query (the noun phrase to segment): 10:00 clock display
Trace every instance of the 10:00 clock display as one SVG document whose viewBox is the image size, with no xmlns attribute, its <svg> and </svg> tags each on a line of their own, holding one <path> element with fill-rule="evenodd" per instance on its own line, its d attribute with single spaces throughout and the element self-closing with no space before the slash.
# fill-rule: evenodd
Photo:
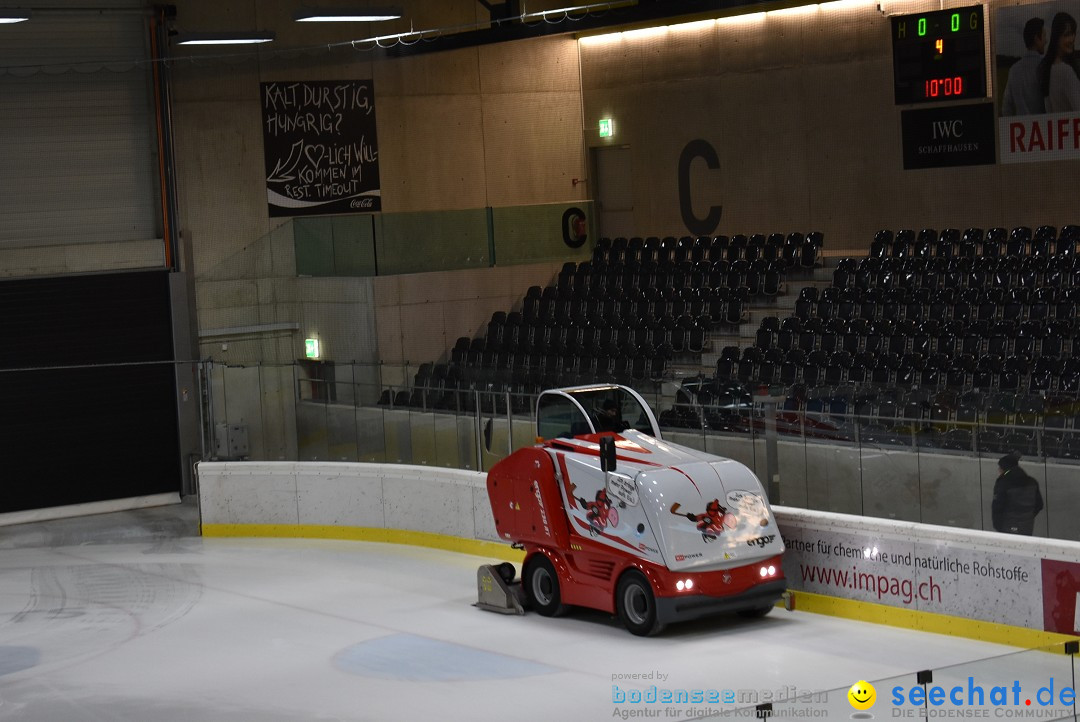
<svg viewBox="0 0 1080 722">
<path fill-rule="evenodd" d="M 932 12 L 898 16 L 891 18 L 892 31 L 895 103 L 907 104 L 982 97 L 986 96 L 986 72 L 983 7 L 978 5 Z"/>
<path fill-rule="evenodd" d="M 956 97 L 963 97 L 963 76 L 958 75 L 953 77 L 935 78 L 926 80 L 924 86 L 924 97 L 928 99 Z"/>
</svg>

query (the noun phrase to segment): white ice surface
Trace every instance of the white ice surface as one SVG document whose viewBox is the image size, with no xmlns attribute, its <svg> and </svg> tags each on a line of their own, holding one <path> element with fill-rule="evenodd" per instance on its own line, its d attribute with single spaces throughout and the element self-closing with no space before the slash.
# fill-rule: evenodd
<svg viewBox="0 0 1080 722">
<path fill-rule="evenodd" d="M 503 616 L 473 608 L 478 557 L 404 546 L 335 541 L 184 538 L 166 543 L 124 543 L 5 549 L 0 553 L 0 720 L 501 720 L 607 720 L 620 710 L 648 707 L 613 704 L 612 688 L 724 689 L 817 691 L 1014 652 L 1007 647 L 779 609 L 763 619 L 724 618 L 672 627 L 662 637 L 634 638 L 606 614 L 580 610 L 565 618 Z M 688 719 L 690 705 L 651 705 L 674 713 L 659 719 Z M 852 709 L 832 695 L 829 718 L 849 717 Z M 613 680 L 613 675 L 663 673 L 665 679 Z M 1015 663 L 991 662 L 979 667 L 1009 674 Z"/>
</svg>

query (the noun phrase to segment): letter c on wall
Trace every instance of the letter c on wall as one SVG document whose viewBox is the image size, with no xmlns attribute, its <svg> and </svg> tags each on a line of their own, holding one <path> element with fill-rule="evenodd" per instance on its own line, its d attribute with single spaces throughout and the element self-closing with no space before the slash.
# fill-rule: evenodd
<svg viewBox="0 0 1080 722">
<path fill-rule="evenodd" d="M 722 213 L 722 206 L 711 206 L 707 216 L 702 219 L 697 218 L 693 212 L 690 190 L 690 169 L 692 161 L 699 157 L 704 159 L 709 169 L 714 170 L 719 169 L 720 165 L 718 156 L 714 148 L 704 139 L 696 139 L 689 142 L 684 148 L 679 158 L 678 179 L 678 188 L 680 208 L 683 223 L 694 236 L 710 235 L 717 229 Z"/>
</svg>

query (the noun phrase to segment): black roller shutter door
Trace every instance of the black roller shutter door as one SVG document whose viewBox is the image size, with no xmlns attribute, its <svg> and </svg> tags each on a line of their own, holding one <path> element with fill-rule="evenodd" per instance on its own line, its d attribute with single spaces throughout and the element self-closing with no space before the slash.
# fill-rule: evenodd
<svg viewBox="0 0 1080 722">
<path fill-rule="evenodd" d="M 0 513 L 179 491 L 181 485 L 168 275 L 162 271 L 0 281 L 0 479 Z"/>
</svg>

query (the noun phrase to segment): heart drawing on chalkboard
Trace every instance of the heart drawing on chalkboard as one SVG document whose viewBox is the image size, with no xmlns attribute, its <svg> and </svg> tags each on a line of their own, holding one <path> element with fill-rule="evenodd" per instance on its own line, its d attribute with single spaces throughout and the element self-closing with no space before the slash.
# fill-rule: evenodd
<svg viewBox="0 0 1080 722">
<path fill-rule="evenodd" d="M 306 146 L 304 153 L 310 164 L 315 167 L 319 167 L 321 162 L 325 155 L 325 149 L 322 144 Z"/>
</svg>

